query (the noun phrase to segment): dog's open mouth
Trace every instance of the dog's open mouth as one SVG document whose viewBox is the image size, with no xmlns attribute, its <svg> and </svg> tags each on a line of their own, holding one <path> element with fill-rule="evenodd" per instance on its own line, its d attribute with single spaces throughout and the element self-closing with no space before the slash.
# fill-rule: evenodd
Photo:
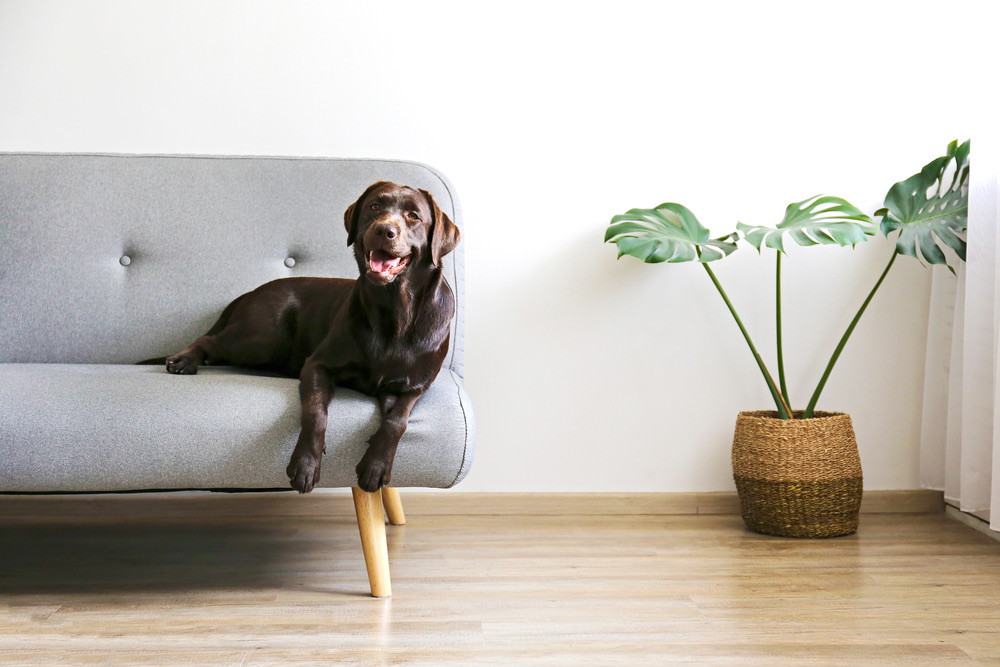
<svg viewBox="0 0 1000 667">
<path fill-rule="evenodd" d="M 398 257 L 393 255 L 383 250 L 375 250 L 367 253 L 366 261 L 367 261 L 369 276 L 384 282 L 390 282 L 405 268 L 409 261 L 410 256 Z"/>
</svg>

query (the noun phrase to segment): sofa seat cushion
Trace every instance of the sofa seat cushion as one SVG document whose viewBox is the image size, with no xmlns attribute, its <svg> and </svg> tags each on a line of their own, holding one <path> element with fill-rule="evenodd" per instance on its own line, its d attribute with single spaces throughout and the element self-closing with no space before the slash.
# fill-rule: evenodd
<svg viewBox="0 0 1000 667">
<path fill-rule="evenodd" d="M 0 492 L 68 492 L 191 489 L 251 489 L 290 488 L 285 470 L 299 433 L 300 411 L 297 380 L 227 367 L 202 367 L 196 376 L 174 376 L 155 366 L 59 364 L 0 364 Z M 444 488 L 455 484 L 466 475 L 473 456 L 474 422 L 460 376 L 444 368 L 413 410 L 394 463 L 392 485 Z M 338 389 L 330 406 L 326 449 L 319 487 L 348 487 L 356 484 L 355 467 L 380 421 L 376 399 L 349 390 Z"/>
</svg>

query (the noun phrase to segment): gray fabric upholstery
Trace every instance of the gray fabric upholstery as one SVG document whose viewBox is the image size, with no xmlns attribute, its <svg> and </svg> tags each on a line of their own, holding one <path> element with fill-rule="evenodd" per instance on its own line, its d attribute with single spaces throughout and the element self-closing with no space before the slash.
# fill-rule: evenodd
<svg viewBox="0 0 1000 667">
<path fill-rule="evenodd" d="M 343 224 L 343 211 L 375 180 L 390 180 L 429 190 L 445 213 L 463 228 L 458 201 L 445 177 L 424 165 L 398 161 L 289 158 L 0 154 L 0 491 L 105 491 L 188 488 L 286 488 L 285 467 L 297 436 L 299 416 L 297 381 L 227 368 L 204 368 L 194 377 L 169 376 L 161 367 L 133 367 L 138 360 L 175 353 L 207 330 L 230 300 L 266 281 L 285 276 L 358 276 Z M 445 270 L 458 302 L 449 355 L 436 382 L 414 409 L 394 466 L 393 486 L 449 487 L 465 477 L 473 456 L 475 424 L 463 386 L 464 312 L 463 244 L 445 260 Z M 323 461 L 321 487 L 354 485 L 354 468 L 378 422 L 377 406 L 372 398 L 342 389 L 331 404 L 327 454 Z"/>
<path fill-rule="evenodd" d="M 0 364 L 0 491 L 107 491 L 192 488 L 289 488 L 285 470 L 299 431 L 298 382 L 288 378 L 263 376 L 232 368 L 203 368 L 195 376 L 174 376 L 152 366 L 54 364 Z M 393 486 L 450 487 L 467 473 L 472 451 L 456 444 L 474 442 L 474 424 L 460 377 L 446 368 L 414 409 L 398 451 L 393 476 Z M 326 453 L 323 460 L 320 486 L 339 487 L 356 484 L 354 468 L 364 452 L 367 440 L 380 424 L 376 400 L 349 390 L 339 390 L 331 404 Z"/>
</svg>

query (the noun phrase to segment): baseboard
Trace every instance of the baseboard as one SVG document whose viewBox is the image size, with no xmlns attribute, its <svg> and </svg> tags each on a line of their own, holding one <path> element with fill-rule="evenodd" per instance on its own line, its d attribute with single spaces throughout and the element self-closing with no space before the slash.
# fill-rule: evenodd
<svg viewBox="0 0 1000 667">
<path fill-rule="evenodd" d="M 947 504 L 944 510 L 948 516 L 995 540 L 1000 541 L 1000 532 L 991 529 L 989 522 L 977 517 L 962 511 L 953 505 Z"/>
<path fill-rule="evenodd" d="M 295 493 L 218 493 L 149 493 L 74 495 L 0 495 L 0 524 L 72 520 L 105 521 L 128 520 L 181 520 L 197 515 L 200 520 L 290 516 L 311 517 L 353 517 L 354 508 L 348 493 L 315 493 L 303 496 Z M 406 514 L 412 519 L 424 515 L 672 515 L 739 514 L 739 502 L 735 492 L 698 493 L 490 493 L 439 491 L 409 492 L 402 488 L 401 494 Z M 940 491 L 918 490 L 865 491 L 861 513 L 927 513 L 944 511 L 943 495 Z"/>
<path fill-rule="evenodd" d="M 449 493 L 415 493 L 405 496 L 407 511 L 417 514 L 519 515 L 671 515 L 740 514 L 737 492 L 665 493 Z M 928 490 L 903 490 L 899 491 L 864 491 L 861 513 L 919 513 L 940 512 L 944 510 L 943 492 Z"/>
</svg>

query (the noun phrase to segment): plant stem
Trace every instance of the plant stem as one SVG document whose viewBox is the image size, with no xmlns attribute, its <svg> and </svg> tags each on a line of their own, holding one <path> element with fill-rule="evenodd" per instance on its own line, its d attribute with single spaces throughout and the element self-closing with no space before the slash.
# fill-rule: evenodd
<svg viewBox="0 0 1000 667">
<path fill-rule="evenodd" d="M 785 404 L 790 406 L 791 403 L 787 387 L 784 366 L 782 335 L 781 280 L 781 268 L 782 252 L 777 250 L 776 255 L 776 329 L 777 359 L 780 389 Z"/>
<path fill-rule="evenodd" d="M 802 418 L 812 418 L 816 405 L 835 364 L 859 321 L 889 272 L 895 260 L 899 253 L 895 249 L 888 264 L 849 326 L 834 352 L 816 389 L 812 396 Z"/>
<path fill-rule="evenodd" d="M 791 411 L 776 386 L 762 359 L 731 302 L 716 276 L 707 263 L 701 263 L 725 302 L 742 333 L 759 367 L 778 410 L 781 419 L 792 419 Z"/>
</svg>

